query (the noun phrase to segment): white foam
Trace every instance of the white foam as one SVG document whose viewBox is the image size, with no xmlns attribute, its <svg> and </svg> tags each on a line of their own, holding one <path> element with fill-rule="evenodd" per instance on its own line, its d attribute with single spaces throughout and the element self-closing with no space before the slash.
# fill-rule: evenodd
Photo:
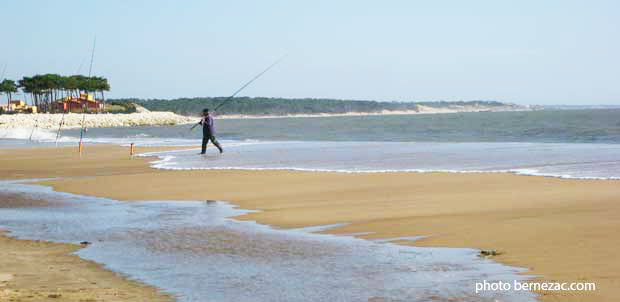
<svg viewBox="0 0 620 302">
<path fill-rule="evenodd" d="M 512 173 L 519 175 L 530 176 L 539 176 L 557 178 L 569 179 L 588 180 L 620 180 L 620 176 L 599 177 L 591 176 L 576 176 L 568 174 L 541 173 L 537 170 L 529 169 L 512 169 L 507 172 Z"/>
<path fill-rule="evenodd" d="M 239 149 L 229 154 L 200 157 L 184 152 L 155 152 L 143 156 L 156 156 L 161 159 L 150 163 L 154 169 L 181 170 L 280 170 L 314 172 L 347 173 L 508 173 L 520 175 L 589 180 L 620 180 L 619 172 L 612 167 L 620 164 L 620 145 L 609 145 L 597 151 L 599 146 L 584 144 L 527 144 L 503 143 L 458 144 L 426 143 L 421 145 L 416 143 L 392 143 L 393 149 L 385 154 L 372 152 L 377 146 L 372 143 L 355 142 L 270 142 L 261 142 L 256 144 L 236 145 Z M 596 151 L 602 159 L 598 161 L 592 159 L 597 157 Z M 506 168 L 497 169 L 498 165 Z M 499 153 L 494 155 L 488 152 Z"/>
<path fill-rule="evenodd" d="M 306 172 L 329 173 L 358 174 L 397 173 L 426 173 L 430 174 L 435 173 L 462 174 L 493 174 L 508 173 L 526 176 L 538 176 L 556 178 L 584 180 L 620 180 L 620 177 L 597 177 L 575 176 L 567 174 L 537 173 L 539 172 L 524 172 L 519 169 L 511 170 L 491 170 L 487 171 L 471 170 L 444 170 L 404 169 L 365 170 L 326 169 L 319 169 L 292 167 L 285 167 L 271 168 L 267 167 L 263 168 L 237 167 L 224 166 L 220 167 L 190 167 L 186 168 L 174 167 L 174 156 L 164 156 L 159 160 L 151 163 L 152 168 L 164 170 L 177 170 L 181 171 L 202 170 L 236 170 L 259 171 L 291 171 Z"/>
<path fill-rule="evenodd" d="M 33 140 L 54 140 L 56 137 L 56 133 L 49 130 L 39 128 L 35 129 L 29 128 L 31 129 L 25 128 L 0 128 L 0 139 L 22 139 L 26 140 L 31 138 L 31 135 Z"/>
</svg>

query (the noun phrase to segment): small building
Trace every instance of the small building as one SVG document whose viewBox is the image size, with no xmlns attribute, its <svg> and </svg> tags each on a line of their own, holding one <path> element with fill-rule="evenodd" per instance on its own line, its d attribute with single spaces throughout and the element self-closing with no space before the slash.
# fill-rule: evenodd
<svg viewBox="0 0 620 302">
<path fill-rule="evenodd" d="M 103 103 L 96 100 L 93 96 L 88 94 L 83 93 L 78 97 L 68 96 L 54 103 L 54 108 L 60 111 L 77 112 L 81 112 L 85 109 L 89 111 L 99 111 L 103 110 Z"/>
<path fill-rule="evenodd" d="M 2 105 L 1 107 L 4 111 L 11 112 L 24 112 L 37 113 L 37 106 L 30 106 L 25 103 L 25 101 L 21 100 L 11 100 L 8 105 Z"/>
</svg>

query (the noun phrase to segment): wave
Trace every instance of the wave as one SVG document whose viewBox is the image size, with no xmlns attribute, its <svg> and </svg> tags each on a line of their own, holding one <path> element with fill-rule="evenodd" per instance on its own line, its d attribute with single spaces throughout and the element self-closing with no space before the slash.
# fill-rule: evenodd
<svg viewBox="0 0 620 302">
<path fill-rule="evenodd" d="M 176 167 L 177 163 L 174 160 L 178 157 L 173 155 L 157 155 L 153 152 L 151 153 L 144 153 L 136 155 L 139 157 L 157 157 L 159 159 L 150 163 L 151 168 L 163 170 L 178 170 L 182 171 L 203 170 L 228 170 L 251 171 L 289 171 L 306 172 L 329 173 L 338 173 L 353 174 L 362 173 L 366 174 L 389 173 L 439 173 L 462 174 L 512 174 L 526 176 L 534 176 L 555 178 L 583 180 L 620 180 L 620 176 L 601 177 L 591 176 L 578 176 L 561 173 L 545 173 L 535 169 L 518 169 L 496 170 L 468 170 L 446 169 L 387 169 L 365 170 L 339 169 L 320 168 L 286 167 L 254 167 L 232 166 L 194 167 Z M 177 150 L 177 152 L 188 151 L 186 150 Z"/>
<path fill-rule="evenodd" d="M 55 141 L 57 133 L 54 131 L 38 128 L 34 129 L 30 128 L 15 128 L 5 129 L 0 128 L 0 139 L 20 139 L 27 140 L 31 138 L 36 141 Z"/>
<path fill-rule="evenodd" d="M 141 133 L 124 137 L 88 137 L 88 131 L 86 128 L 82 142 L 86 143 L 105 144 L 111 144 L 125 146 L 134 143 L 144 146 L 189 146 L 199 144 L 199 140 L 193 139 L 160 138 L 154 137 L 148 134 Z M 58 143 L 64 145 L 80 142 L 80 137 L 63 135 L 62 131 L 57 140 L 57 131 L 38 128 L 34 129 L 22 128 L 15 128 L 5 129 L 0 128 L 0 139 L 31 140 L 35 143 Z"/>
</svg>

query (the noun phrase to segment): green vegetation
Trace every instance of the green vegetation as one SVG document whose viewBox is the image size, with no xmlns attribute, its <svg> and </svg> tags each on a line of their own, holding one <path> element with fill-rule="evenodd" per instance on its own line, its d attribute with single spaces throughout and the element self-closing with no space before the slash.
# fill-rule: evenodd
<svg viewBox="0 0 620 302">
<path fill-rule="evenodd" d="M 0 95 L 2 94 L 6 94 L 7 96 L 7 106 L 10 99 L 11 101 L 12 94 L 17 92 L 18 85 L 17 87 L 16 83 L 13 80 L 5 79 L 0 83 Z"/>
<path fill-rule="evenodd" d="M 106 108 L 105 108 L 107 112 L 114 113 L 123 113 L 125 112 L 127 108 L 121 105 L 111 104 L 107 104 Z"/>
<path fill-rule="evenodd" d="M 57 100 L 67 96 L 78 96 L 82 93 L 100 93 L 98 99 L 104 101 L 104 91 L 109 91 L 110 87 L 106 79 L 102 77 L 86 77 L 81 75 L 65 76 L 54 74 L 46 74 L 44 75 L 36 75 L 32 77 L 25 77 L 19 81 L 17 86 L 13 80 L 4 80 L 0 85 L 0 93 L 7 94 L 10 101 L 11 94 L 17 92 L 17 88 L 21 88 L 23 92 L 31 94 L 34 104 L 38 107 L 40 112 L 48 112 L 52 110 L 52 103 Z"/>
<path fill-rule="evenodd" d="M 235 97 L 218 110 L 218 114 L 267 115 L 313 114 L 334 114 L 354 112 L 370 112 L 414 110 L 418 110 L 418 105 L 424 105 L 438 108 L 457 105 L 503 106 L 503 103 L 491 101 L 447 102 L 388 102 L 306 98 L 298 99 L 255 97 Z M 29 93 L 40 112 L 48 112 L 53 111 L 52 102 L 68 96 L 78 97 L 81 93 L 99 93 L 97 100 L 104 101 L 104 92 L 111 90 L 106 78 L 98 77 L 86 77 L 81 75 L 65 76 L 54 74 L 46 74 L 29 77 L 25 77 L 16 83 L 12 80 L 5 80 L 0 83 L 0 94 L 6 94 L 10 101 L 11 95 L 21 88 L 24 93 Z M 110 100 L 105 111 L 113 113 L 130 113 L 136 111 L 136 103 L 152 111 L 169 111 L 185 115 L 197 115 L 205 108 L 214 108 L 226 100 L 226 97 L 202 97 L 200 98 L 183 98 L 171 100 L 159 99 L 118 99 Z"/>
<path fill-rule="evenodd" d="M 134 103 L 128 102 L 124 102 L 112 101 L 107 104 L 106 103 L 105 111 L 111 113 L 131 113 L 136 112 L 136 107 Z"/>
<path fill-rule="evenodd" d="M 421 102 L 415 103 L 341 100 L 333 99 L 294 99 L 258 97 L 254 98 L 244 97 L 237 97 L 228 102 L 218 110 L 218 114 L 270 115 L 305 114 L 312 114 L 327 113 L 332 114 L 352 112 L 379 112 L 383 110 L 417 110 L 417 105 L 423 105 L 435 107 L 444 107 L 452 105 L 469 105 L 502 106 L 506 104 L 493 101 L 447 102 Z M 115 103 L 136 103 L 152 111 L 169 111 L 185 115 L 196 115 L 205 108 L 214 108 L 226 99 L 225 97 L 204 97 L 202 98 L 183 98 L 171 100 L 155 99 L 144 100 L 130 99 L 114 99 Z"/>
</svg>

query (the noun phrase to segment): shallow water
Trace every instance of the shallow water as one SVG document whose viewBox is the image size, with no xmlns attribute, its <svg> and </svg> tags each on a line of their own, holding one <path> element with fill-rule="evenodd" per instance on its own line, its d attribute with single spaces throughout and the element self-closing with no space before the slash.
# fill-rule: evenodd
<svg viewBox="0 0 620 302">
<path fill-rule="evenodd" d="M 402 246 L 384 242 L 375 242 L 351 237 L 310 233 L 319 229 L 280 230 L 250 222 L 237 221 L 229 217 L 247 213 L 223 202 L 174 202 L 152 201 L 124 203 L 108 199 L 54 192 L 46 187 L 7 182 L 1 182 L 0 196 L 36 196 L 37 200 L 50 199 L 53 206 L 38 204 L 22 208 L 0 206 L 0 227 L 9 229 L 12 235 L 25 239 L 38 239 L 74 243 L 88 241 L 93 243 L 77 253 L 81 257 L 101 263 L 108 268 L 175 294 L 180 301 L 464 301 L 534 301 L 534 294 L 527 292 L 487 292 L 484 297 L 474 294 L 474 284 L 483 280 L 525 280 L 521 269 L 504 266 L 477 256 L 477 251 L 472 249 L 422 248 Z"/>
<path fill-rule="evenodd" d="M 538 175 L 568 178 L 599 179 L 620 179 L 620 144 L 518 143 L 435 143 L 413 142 L 249 142 L 242 145 L 224 145 L 226 152 L 221 156 L 213 150 L 206 156 L 199 156 L 197 150 L 189 150 L 149 153 L 145 155 L 158 156 L 163 160 L 152 163 L 153 167 L 163 169 L 283 169 L 313 171 L 359 172 L 507 172 L 526 175 Z"/>
</svg>

